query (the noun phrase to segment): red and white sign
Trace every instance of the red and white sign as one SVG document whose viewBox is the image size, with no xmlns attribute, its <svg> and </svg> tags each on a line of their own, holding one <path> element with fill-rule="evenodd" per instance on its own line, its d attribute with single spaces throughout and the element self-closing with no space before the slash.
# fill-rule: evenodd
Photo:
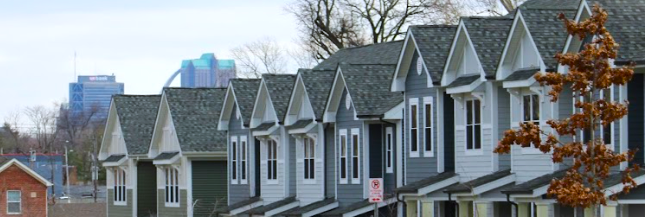
<svg viewBox="0 0 645 217">
<path fill-rule="evenodd" d="M 383 200 L 383 179 L 381 178 L 371 178 L 369 181 L 369 202 L 371 203 L 375 203 L 382 202 Z"/>
</svg>

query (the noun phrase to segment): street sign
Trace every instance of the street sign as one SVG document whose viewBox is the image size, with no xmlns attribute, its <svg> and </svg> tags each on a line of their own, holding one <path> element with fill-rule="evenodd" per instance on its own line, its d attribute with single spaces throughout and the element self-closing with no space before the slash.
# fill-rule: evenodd
<svg viewBox="0 0 645 217">
<path fill-rule="evenodd" d="M 369 202 L 371 203 L 375 203 L 382 202 L 383 200 L 383 179 L 381 178 L 371 178 L 369 181 Z"/>
</svg>

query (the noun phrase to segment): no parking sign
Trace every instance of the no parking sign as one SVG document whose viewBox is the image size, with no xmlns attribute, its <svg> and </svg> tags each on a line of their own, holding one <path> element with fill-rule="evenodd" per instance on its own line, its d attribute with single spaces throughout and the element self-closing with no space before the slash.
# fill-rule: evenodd
<svg viewBox="0 0 645 217">
<path fill-rule="evenodd" d="M 369 202 L 371 203 L 375 203 L 382 202 L 383 200 L 383 179 L 381 178 L 371 178 L 369 181 Z"/>
</svg>

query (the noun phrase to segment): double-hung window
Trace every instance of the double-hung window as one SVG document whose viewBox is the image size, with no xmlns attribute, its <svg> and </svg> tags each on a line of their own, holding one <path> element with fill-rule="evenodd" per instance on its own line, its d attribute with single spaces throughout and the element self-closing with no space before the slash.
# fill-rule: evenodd
<svg viewBox="0 0 645 217">
<path fill-rule="evenodd" d="M 315 180 L 315 140 L 311 138 L 307 137 L 306 136 L 303 140 L 304 152 L 304 179 L 312 181 Z"/>
<path fill-rule="evenodd" d="M 235 137 L 231 137 L 231 146 L 230 150 L 231 155 L 230 160 L 231 158 L 231 174 L 232 184 L 237 184 L 238 178 L 238 166 L 237 162 L 238 158 L 238 152 L 237 147 L 238 149 L 237 142 L 237 138 Z"/>
<path fill-rule="evenodd" d="M 540 99 L 539 95 L 535 94 L 527 94 L 522 96 L 522 123 L 532 123 L 539 127 L 540 125 Z M 531 147 L 522 148 L 522 153 L 527 154 L 538 154 L 543 153 L 537 149 L 531 146 Z"/>
<path fill-rule="evenodd" d="M 352 161 L 352 184 L 356 184 L 360 183 L 360 159 L 359 138 L 359 128 L 355 128 L 351 130 L 351 150 L 352 157 L 351 155 Z"/>
<path fill-rule="evenodd" d="M 386 161 L 386 173 L 393 173 L 393 160 L 394 156 L 393 147 L 393 128 L 391 127 L 387 127 L 386 130 L 385 144 L 386 148 L 386 157 L 385 155 Z"/>
<path fill-rule="evenodd" d="M 424 97 L 423 100 L 424 109 L 423 113 L 424 125 L 424 156 L 427 157 L 432 157 L 434 156 L 433 147 L 433 116 L 432 112 L 433 112 L 432 102 L 433 98 L 431 97 Z"/>
<path fill-rule="evenodd" d="M 180 199 L 179 192 L 179 172 L 177 169 L 170 167 L 166 167 L 165 170 L 165 205 L 167 206 L 174 207 L 179 206 L 179 197 Z"/>
<path fill-rule="evenodd" d="M 267 180 L 270 181 L 277 181 L 277 154 L 278 150 L 277 147 L 277 143 L 274 139 L 271 139 L 267 140 Z"/>
<path fill-rule="evenodd" d="M 347 143 L 347 130 L 345 129 L 341 129 L 343 130 L 339 130 L 339 171 L 340 175 L 339 176 L 341 185 L 342 184 L 347 184 L 348 182 L 348 165 L 347 152 L 348 148 Z"/>
<path fill-rule="evenodd" d="M 126 203 L 126 175 L 125 170 L 118 168 L 114 170 L 114 188 L 113 190 L 114 196 L 113 200 L 115 205 L 125 205 Z"/>
<path fill-rule="evenodd" d="M 466 154 L 482 154 L 481 129 L 481 110 L 480 101 L 477 99 L 470 99 L 466 101 L 466 147 Z"/>
<path fill-rule="evenodd" d="M 247 138 L 245 137 L 241 137 L 240 146 L 240 176 L 241 184 L 247 184 L 247 163 L 248 153 Z"/>
<path fill-rule="evenodd" d="M 17 190 L 8 190 L 7 193 L 7 214 L 20 214 L 21 212 L 21 191 Z"/>
<path fill-rule="evenodd" d="M 418 142 L 419 134 L 418 113 L 418 99 L 416 98 L 412 98 L 408 100 L 410 104 L 409 106 L 410 116 L 409 114 L 410 119 L 409 124 L 410 122 L 410 157 L 419 157 L 419 140 Z"/>
</svg>

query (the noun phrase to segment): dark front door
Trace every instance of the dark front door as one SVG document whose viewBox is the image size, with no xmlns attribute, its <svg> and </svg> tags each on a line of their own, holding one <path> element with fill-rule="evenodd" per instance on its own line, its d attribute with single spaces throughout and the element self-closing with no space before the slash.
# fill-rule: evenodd
<svg viewBox="0 0 645 217">
<path fill-rule="evenodd" d="M 254 171 L 255 177 L 254 176 L 255 188 L 255 196 L 260 196 L 261 194 L 261 174 L 260 169 L 261 171 L 260 162 L 261 161 L 260 156 L 261 144 L 259 140 L 255 139 L 254 138 L 255 143 L 254 156 L 254 167 L 255 167 Z"/>
</svg>

